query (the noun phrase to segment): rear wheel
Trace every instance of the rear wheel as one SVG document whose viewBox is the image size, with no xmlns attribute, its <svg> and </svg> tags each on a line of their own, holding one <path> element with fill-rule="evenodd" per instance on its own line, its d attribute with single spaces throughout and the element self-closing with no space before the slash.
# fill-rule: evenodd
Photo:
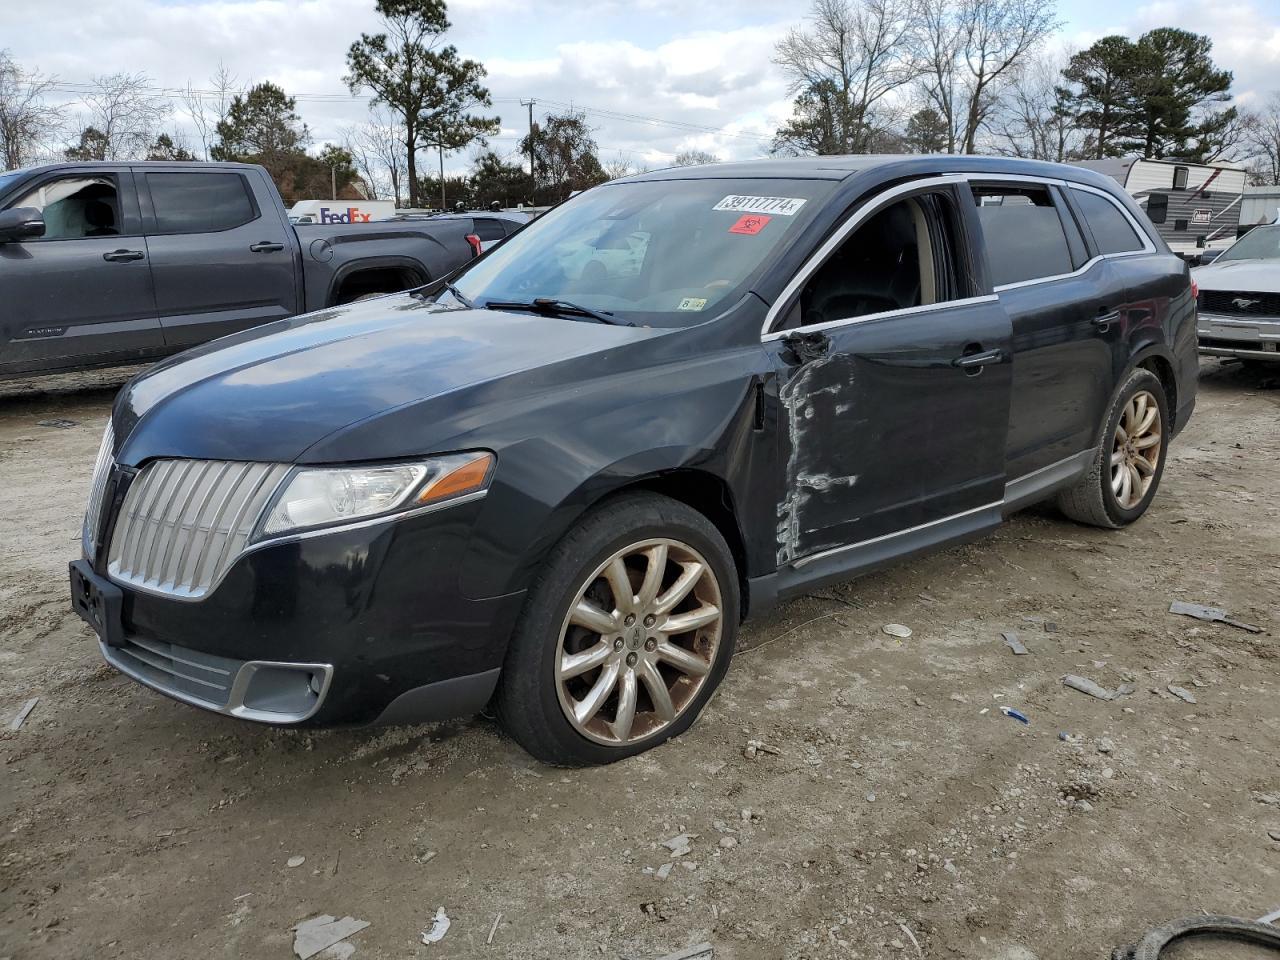
<svg viewBox="0 0 1280 960">
<path fill-rule="evenodd" d="M 737 579 L 730 551 L 715 526 L 685 504 L 654 494 L 623 495 L 596 508 L 555 548 L 531 593 L 509 649 L 496 702 L 499 719 L 512 736 L 533 755 L 552 764 L 579 765 L 606 763 L 640 753 L 683 731 L 694 721 L 726 672 L 736 637 L 739 605 Z"/>
<path fill-rule="evenodd" d="M 1067 516 L 1082 523 L 1109 528 L 1119 528 L 1135 521 L 1146 511 L 1156 492 L 1163 472 L 1170 425 L 1167 400 L 1163 386 L 1155 373 L 1141 368 L 1133 371 L 1117 393 L 1099 435 L 1095 460 L 1084 476 L 1072 487 L 1059 494 L 1058 506 Z"/>
</svg>

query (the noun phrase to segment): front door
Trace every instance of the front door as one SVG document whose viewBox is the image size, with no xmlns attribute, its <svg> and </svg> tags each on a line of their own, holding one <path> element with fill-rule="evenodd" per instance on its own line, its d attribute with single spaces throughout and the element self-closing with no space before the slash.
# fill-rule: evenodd
<svg viewBox="0 0 1280 960">
<path fill-rule="evenodd" d="M 960 203 L 962 186 L 938 181 L 893 190 L 860 210 L 824 248 L 826 256 L 803 281 L 793 302 L 783 304 L 787 321 L 765 338 L 779 370 L 784 474 L 778 533 L 778 563 L 802 565 L 815 558 L 921 530 L 945 537 L 950 525 L 997 523 L 1004 484 L 1004 448 L 1011 376 L 1009 320 L 994 297 L 976 288 Z"/>
<path fill-rule="evenodd" d="M 42 211 L 46 232 L 39 238 L 0 245 L 0 376 L 40 372 L 96 363 L 126 363 L 158 354 L 164 343 L 157 318 L 145 241 L 142 235 L 132 179 L 127 169 L 95 168 L 92 172 L 52 173 L 5 202 L 4 209 L 31 207 Z"/>
<path fill-rule="evenodd" d="M 296 272 L 292 227 L 272 209 L 261 209 L 246 176 L 238 171 L 204 170 L 188 172 L 160 171 L 139 173 L 157 307 L 167 344 L 183 348 L 297 313 Z"/>
</svg>

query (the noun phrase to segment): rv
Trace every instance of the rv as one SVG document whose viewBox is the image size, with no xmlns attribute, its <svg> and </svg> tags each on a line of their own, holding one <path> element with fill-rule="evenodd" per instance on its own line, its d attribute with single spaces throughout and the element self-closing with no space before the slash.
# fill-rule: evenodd
<svg viewBox="0 0 1280 960">
<path fill-rule="evenodd" d="M 1246 176 L 1245 169 L 1232 163 L 1218 162 L 1206 164 L 1138 158 L 1110 158 L 1098 160 L 1079 161 L 1075 164 L 1107 175 L 1118 181 L 1145 211 L 1161 237 L 1174 252 L 1186 259 L 1194 259 L 1211 242 L 1221 246 L 1233 241 L 1237 235 Z"/>
</svg>

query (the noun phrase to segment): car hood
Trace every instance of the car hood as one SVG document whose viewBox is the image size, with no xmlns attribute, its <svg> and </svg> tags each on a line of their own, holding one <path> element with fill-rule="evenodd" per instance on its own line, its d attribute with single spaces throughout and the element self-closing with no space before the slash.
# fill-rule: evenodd
<svg viewBox="0 0 1280 960">
<path fill-rule="evenodd" d="M 1202 289 L 1235 291 L 1280 292 L 1280 261 L 1272 260 L 1241 260 L 1219 261 L 1193 270 L 1192 275 Z"/>
<path fill-rule="evenodd" d="M 441 308 L 406 294 L 316 312 L 224 338 L 170 359 L 129 382 L 116 402 L 114 418 L 120 462 L 134 466 L 156 456 L 286 462 L 303 459 L 307 450 L 332 433 L 387 411 L 510 377 L 537 374 L 539 381 L 555 380 L 555 370 L 582 370 L 574 360 L 670 332 L 523 313 Z"/>
</svg>

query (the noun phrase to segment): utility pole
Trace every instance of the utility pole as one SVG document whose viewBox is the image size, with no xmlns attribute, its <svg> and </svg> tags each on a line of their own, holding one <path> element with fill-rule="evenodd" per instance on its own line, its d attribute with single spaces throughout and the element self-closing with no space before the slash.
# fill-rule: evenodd
<svg viewBox="0 0 1280 960">
<path fill-rule="evenodd" d="M 536 175 L 534 167 L 534 140 L 533 136 L 534 130 L 533 109 L 537 99 L 530 99 L 526 101 L 522 99 L 520 102 L 522 106 L 527 106 L 529 113 L 529 152 L 530 174 L 531 179 L 536 187 Z"/>
<path fill-rule="evenodd" d="M 338 199 L 336 195 L 337 190 L 336 185 L 336 165 L 331 165 L 331 199 L 335 201 Z"/>
<path fill-rule="evenodd" d="M 444 152 L 443 135 L 437 144 L 439 152 L 440 187 L 441 191 L 441 207 L 442 211 L 447 212 L 447 208 L 444 173 L 444 161 L 443 163 Z"/>
</svg>

